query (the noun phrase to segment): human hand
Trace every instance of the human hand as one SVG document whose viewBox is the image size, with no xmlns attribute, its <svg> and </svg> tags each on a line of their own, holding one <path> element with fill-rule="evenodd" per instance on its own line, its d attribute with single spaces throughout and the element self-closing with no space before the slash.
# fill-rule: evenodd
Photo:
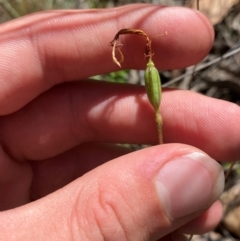
<svg viewBox="0 0 240 241">
<path fill-rule="evenodd" d="M 206 55 L 210 48 L 213 40 L 213 31 L 207 20 L 199 13 L 188 9 L 178 8 L 162 8 L 158 6 L 137 4 L 116 9 L 76 11 L 56 11 L 31 15 L 2 25 L 0 31 L 0 47 L 1 51 L 0 64 L 0 133 L 1 137 L 0 186 L 0 210 L 11 209 L 0 214 L 0 224 L 1 239 L 10 241 L 55 240 L 170 240 L 183 240 L 181 233 L 199 233 L 208 231 L 216 225 L 221 216 L 221 205 L 217 200 L 223 188 L 223 178 L 221 168 L 209 155 L 216 160 L 237 160 L 240 156 L 240 132 L 238 121 L 240 114 L 239 107 L 233 104 L 199 95 L 188 91 L 174 90 L 167 90 L 163 93 L 162 110 L 164 125 L 164 138 L 166 143 L 174 143 L 148 148 L 133 153 L 113 143 L 157 143 L 157 138 L 152 109 L 147 100 L 144 88 L 140 86 L 115 84 L 83 80 L 90 76 L 117 70 L 111 58 L 111 48 L 107 45 L 118 30 L 125 27 L 144 29 L 151 37 L 168 30 L 168 37 L 154 39 L 153 45 L 155 65 L 160 69 L 181 68 L 196 63 Z M 125 55 L 124 68 L 144 68 L 143 54 L 140 50 L 144 45 L 141 39 L 127 36 L 127 43 L 123 40 Z"/>
</svg>

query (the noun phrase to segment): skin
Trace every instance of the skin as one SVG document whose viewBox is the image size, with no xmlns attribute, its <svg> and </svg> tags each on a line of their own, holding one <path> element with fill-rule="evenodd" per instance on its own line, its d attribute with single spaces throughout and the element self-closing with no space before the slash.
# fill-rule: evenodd
<svg viewBox="0 0 240 241">
<path fill-rule="evenodd" d="M 157 200 L 152 181 L 156 169 L 173 158 L 190 153 L 199 149 L 218 161 L 232 161 L 240 158 L 240 129 L 239 124 L 240 108 L 236 105 L 187 91 L 175 90 L 164 90 L 162 98 L 161 111 L 164 122 L 163 132 L 165 144 L 132 153 L 126 148 L 117 147 L 113 143 L 157 143 L 157 139 L 153 111 L 147 100 L 144 87 L 137 86 L 85 81 L 87 77 L 119 69 L 112 61 L 110 48 L 108 43 L 119 29 L 128 27 L 146 30 L 150 37 L 168 31 L 168 37 L 155 38 L 153 42 L 154 62 L 158 69 L 182 68 L 197 63 L 209 52 L 213 41 L 213 29 L 205 17 L 196 11 L 182 8 L 163 8 L 159 6 L 136 4 L 114 9 L 74 11 L 54 11 L 35 14 L 1 25 L 0 32 L 0 134 L 1 138 L 0 161 L 0 209 L 5 211 L 0 213 L 0 233 L 3 240 L 111 240 L 112 235 L 119 235 L 115 240 L 173 240 L 183 240 L 181 233 L 203 233 L 211 229 L 220 221 L 222 210 L 219 201 L 214 202 L 203 210 L 176 221 L 168 218 L 161 204 Z M 140 50 L 144 43 L 141 39 L 127 36 L 122 38 L 124 57 L 123 68 L 144 69 L 146 64 Z M 110 204 L 113 215 L 108 216 L 106 203 Z M 155 165 L 148 161 L 150 157 L 157 160 Z M 103 225 L 110 219 L 111 226 Z M 128 225 L 133 220 L 134 225 Z"/>
</svg>

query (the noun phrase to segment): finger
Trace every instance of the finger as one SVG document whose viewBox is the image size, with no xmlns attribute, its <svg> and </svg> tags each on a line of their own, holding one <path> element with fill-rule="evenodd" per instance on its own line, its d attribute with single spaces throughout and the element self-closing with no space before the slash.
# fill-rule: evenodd
<svg viewBox="0 0 240 241">
<path fill-rule="evenodd" d="M 180 68 L 196 63 L 208 53 L 213 40 L 213 30 L 206 18 L 198 12 L 185 8 L 165 8 L 154 5 L 137 4 L 114 9 L 74 11 L 53 11 L 31 15 L 2 25 L 0 32 L 0 47 L 1 51 L 0 68 L 0 115 L 12 113 L 54 85 L 63 82 L 70 81 L 116 70 L 119 68 L 111 60 L 111 49 L 108 45 L 118 30 L 126 27 L 143 29 L 151 36 L 157 35 L 167 31 L 167 37 L 153 38 L 153 50 L 155 54 L 155 61 L 158 67 L 163 69 Z M 136 36 L 127 37 L 121 40 L 124 45 L 123 51 L 125 55 L 124 68 L 145 68 L 144 51 L 145 40 Z"/>
<path fill-rule="evenodd" d="M 122 143 L 145 143 L 152 144 L 157 143 L 157 133 L 154 118 L 154 112 L 147 99 L 144 88 L 138 86 L 106 83 L 91 81 L 76 83 L 69 83 L 52 89 L 18 112 L 0 119 L 0 130 L 3 147 L 16 159 L 40 160 L 52 157 L 70 149 L 84 142 L 95 141 Z M 174 90 L 168 90 L 163 93 L 161 112 L 163 116 L 163 134 L 165 142 L 176 142 L 189 144 L 199 148 L 218 160 L 236 160 L 240 158 L 240 129 L 238 121 L 240 117 L 240 108 L 234 104 L 214 99 L 188 91 Z"/>
<path fill-rule="evenodd" d="M 195 218 L 217 200 L 223 189 L 224 183 L 224 178 L 221 166 L 215 161 L 198 150 L 189 146 L 176 144 L 152 147 L 120 157 L 97 168 L 88 173 L 66 187 L 46 197 L 17 209 L 5 212 L 0 215 L 0 231 L 4 240 L 11 240 L 13 232 L 15 240 L 78 240 L 112 240 L 113 235 L 115 240 L 156 240 L 166 235 Z M 41 229 L 41 235 L 38 234 Z"/>
<path fill-rule="evenodd" d="M 179 229 L 179 232 L 183 233 L 192 234 L 203 234 L 208 232 L 214 229 L 221 220 L 223 211 L 221 202 L 219 200 L 215 202 L 211 207 L 198 217 L 185 225 Z"/>
<path fill-rule="evenodd" d="M 214 158 L 220 161 L 234 161 L 239 159 L 240 155 L 239 144 L 240 146 L 240 136 L 236 133 L 240 133 L 240 128 L 235 118 L 240 118 L 240 109 L 238 105 L 225 101 L 203 96 L 189 91 L 181 91 L 178 90 L 166 92 L 165 99 L 163 102 L 163 117 L 165 124 L 164 134 L 166 142 L 179 142 L 195 146 L 204 151 Z"/>
<path fill-rule="evenodd" d="M 76 147 L 64 153 L 49 159 L 45 160 L 41 162 L 31 162 L 32 172 L 33 172 L 32 177 L 33 176 L 31 185 L 30 200 L 36 200 L 45 196 L 63 187 L 79 177 L 110 160 L 126 154 L 130 152 L 131 150 L 125 147 L 107 144 L 93 143 L 87 143 Z"/>
<path fill-rule="evenodd" d="M 19 163 L 15 161 L 10 157 L 5 152 L 1 146 L 0 149 L 0 211 L 6 210 L 12 208 L 22 205 L 29 202 L 29 192 L 30 186 L 32 179 L 32 173 L 30 167 L 27 163 Z"/>
</svg>

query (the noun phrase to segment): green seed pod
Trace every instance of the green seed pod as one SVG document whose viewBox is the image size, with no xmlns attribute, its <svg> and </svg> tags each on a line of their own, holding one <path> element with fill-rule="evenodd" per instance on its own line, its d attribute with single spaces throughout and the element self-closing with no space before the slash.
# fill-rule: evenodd
<svg viewBox="0 0 240 241">
<path fill-rule="evenodd" d="M 150 57 L 149 59 L 145 73 L 145 85 L 148 98 L 156 113 L 158 110 L 160 105 L 161 99 L 161 83 L 159 73 Z"/>
<path fill-rule="evenodd" d="M 145 73 L 145 85 L 147 94 L 149 101 L 153 107 L 155 112 L 155 119 L 157 126 L 158 134 L 159 144 L 163 144 L 163 140 L 162 127 L 163 124 L 161 115 L 159 110 L 161 99 L 161 82 L 158 70 L 155 67 L 153 62 L 150 57 L 149 59 Z"/>
</svg>

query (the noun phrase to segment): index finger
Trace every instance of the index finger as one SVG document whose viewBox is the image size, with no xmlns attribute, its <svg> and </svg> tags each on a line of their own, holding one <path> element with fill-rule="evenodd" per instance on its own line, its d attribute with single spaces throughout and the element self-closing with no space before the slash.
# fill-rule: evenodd
<svg viewBox="0 0 240 241">
<path fill-rule="evenodd" d="M 153 45 L 155 63 L 160 69 L 181 68 L 195 63 L 204 57 L 210 49 L 213 39 L 213 33 L 212 28 L 204 16 L 197 12 L 186 8 L 169 8 L 144 4 L 136 4 L 118 8 L 101 10 L 53 11 L 34 14 L 2 25 L 0 31 L 0 115 L 9 114 L 19 109 L 40 94 L 53 86 L 62 82 L 75 80 L 99 74 L 117 70 L 111 58 L 111 49 L 108 45 L 118 30 L 128 27 L 144 29 L 150 37 L 168 31 L 168 37 L 154 38 Z M 145 63 L 143 57 L 144 39 L 134 37 L 128 38 L 124 36 L 122 40 L 124 47 L 123 51 L 126 60 L 123 65 L 124 68 L 143 68 Z"/>
</svg>

